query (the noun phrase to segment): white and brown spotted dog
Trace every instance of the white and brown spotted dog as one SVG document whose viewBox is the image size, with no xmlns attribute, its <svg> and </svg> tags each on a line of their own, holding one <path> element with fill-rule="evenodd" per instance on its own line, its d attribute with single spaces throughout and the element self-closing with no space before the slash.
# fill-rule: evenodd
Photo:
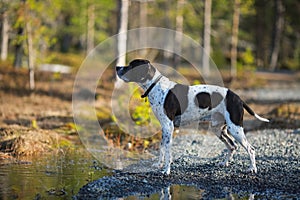
<svg viewBox="0 0 300 200">
<path fill-rule="evenodd" d="M 238 141 L 245 149 L 249 154 L 251 163 L 248 171 L 256 173 L 257 169 L 255 159 L 255 149 L 250 145 L 245 136 L 243 128 L 243 120 L 244 108 L 249 113 L 258 119 L 265 122 L 269 122 L 269 120 L 259 116 L 237 95 L 227 88 L 211 85 L 197 85 L 189 86 L 176 83 L 163 76 L 148 60 L 140 59 L 135 59 L 127 66 L 116 66 L 117 75 L 126 82 L 137 82 L 145 91 L 141 98 L 148 97 L 152 110 L 159 121 L 162 129 L 162 139 L 160 149 L 159 166 L 162 167 L 163 173 L 170 174 L 170 165 L 172 161 L 171 152 L 172 137 L 174 128 L 194 121 L 199 121 L 205 119 L 210 119 L 212 128 L 216 130 L 216 134 L 225 144 L 229 151 L 224 161 L 220 165 L 227 166 L 237 147 L 234 140 Z"/>
</svg>

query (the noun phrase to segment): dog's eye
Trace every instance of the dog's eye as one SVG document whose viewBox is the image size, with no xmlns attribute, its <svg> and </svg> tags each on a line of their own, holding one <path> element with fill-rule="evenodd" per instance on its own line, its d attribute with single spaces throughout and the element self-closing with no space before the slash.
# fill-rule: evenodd
<svg viewBox="0 0 300 200">
<path fill-rule="evenodd" d="M 144 82 L 144 81 L 146 78 L 147 77 L 143 77 L 139 80 L 142 82 Z"/>
</svg>

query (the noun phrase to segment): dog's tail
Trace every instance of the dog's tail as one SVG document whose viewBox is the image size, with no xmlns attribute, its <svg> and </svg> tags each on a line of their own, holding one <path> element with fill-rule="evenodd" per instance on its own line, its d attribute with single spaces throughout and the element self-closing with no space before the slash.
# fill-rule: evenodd
<svg viewBox="0 0 300 200">
<path fill-rule="evenodd" d="M 243 106 L 249 114 L 257 118 L 258 120 L 266 122 L 270 122 L 270 120 L 265 118 L 261 117 L 254 112 L 245 102 L 243 102 Z"/>
</svg>

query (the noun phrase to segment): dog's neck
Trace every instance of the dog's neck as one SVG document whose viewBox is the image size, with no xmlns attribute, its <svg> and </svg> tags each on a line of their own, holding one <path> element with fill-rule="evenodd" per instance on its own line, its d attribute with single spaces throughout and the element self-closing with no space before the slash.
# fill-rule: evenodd
<svg viewBox="0 0 300 200">
<path fill-rule="evenodd" d="M 161 74 L 157 69 L 152 79 L 147 81 L 143 83 L 139 83 L 140 87 L 142 87 L 144 91 L 147 91 L 150 86 L 161 76 Z"/>
</svg>

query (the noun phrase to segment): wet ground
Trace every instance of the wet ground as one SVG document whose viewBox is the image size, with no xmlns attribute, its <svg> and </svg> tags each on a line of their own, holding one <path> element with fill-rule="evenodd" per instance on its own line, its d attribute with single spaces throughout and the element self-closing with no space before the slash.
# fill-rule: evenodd
<svg viewBox="0 0 300 200">
<path fill-rule="evenodd" d="M 256 153 L 258 172 L 257 174 L 252 174 L 246 173 L 249 163 L 249 159 L 244 149 L 240 148 L 234 157 L 234 161 L 229 166 L 224 168 L 217 165 L 223 158 L 225 153 L 223 144 L 213 135 L 195 134 L 190 134 L 179 136 L 174 139 L 173 151 L 174 159 L 169 176 L 160 174 L 157 169 L 150 167 L 154 160 L 146 160 L 137 165 L 128 167 L 127 171 L 116 171 L 114 175 L 101 178 L 82 187 L 76 197 L 76 199 L 91 199 L 122 198 L 134 195 L 140 197 L 151 197 L 155 194 L 164 199 L 169 199 L 172 195 L 173 188 L 179 185 L 192 186 L 198 191 L 196 200 L 200 198 L 207 199 L 216 199 L 229 197 L 233 195 L 240 198 L 245 197 L 260 199 L 297 199 L 300 195 L 300 135 L 299 130 L 284 130 L 273 129 L 269 130 L 256 131 L 247 133 L 247 137 L 256 149 Z"/>
</svg>

